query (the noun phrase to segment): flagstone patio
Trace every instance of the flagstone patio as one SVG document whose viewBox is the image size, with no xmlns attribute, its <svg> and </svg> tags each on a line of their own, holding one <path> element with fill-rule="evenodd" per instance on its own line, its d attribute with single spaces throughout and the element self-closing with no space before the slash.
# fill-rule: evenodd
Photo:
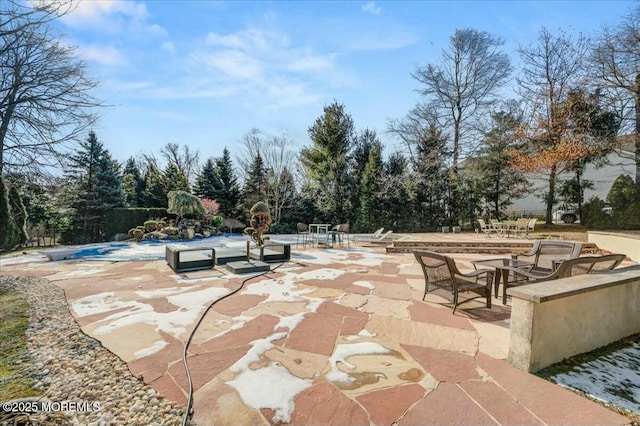
<svg viewBox="0 0 640 426">
<path fill-rule="evenodd" d="M 415 424 L 622 425 L 630 420 L 563 388 L 508 365 L 510 307 L 495 298 L 492 310 L 475 301 L 464 305 L 452 316 L 451 307 L 432 294 L 423 303 L 424 278 L 412 254 L 386 254 L 383 249 L 353 247 L 349 250 L 317 249 L 293 250 L 292 260 L 270 273 L 247 281 L 237 294 L 215 305 L 206 315 L 189 348 L 189 363 L 194 389 L 194 421 L 200 425 L 226 425 L 286 424 L 307 425 Z M 84 331 L 129 364 L 130 370 L 164 396 L 180 404 L 186 404 L 188 385 L 182 362 L 183 344 L 200 316 L 212 302 L 238 288 L 250 276 L 234 275 L 222 269 L 175 274 L 164 261 L 103 262 L 99 261 L 42 261 L 2 265 L 2 274 L 42 276 L 64 290 L 72 313 Z M 482 255 L 454 255 L 461 269 L 472 270 L 471 262 Z"/>
</svg>

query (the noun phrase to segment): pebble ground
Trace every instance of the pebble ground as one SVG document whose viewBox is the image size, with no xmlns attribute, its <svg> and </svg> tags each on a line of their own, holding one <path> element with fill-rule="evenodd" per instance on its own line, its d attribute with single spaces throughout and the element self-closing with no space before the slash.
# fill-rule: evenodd
<svg viewBox="0 0 640 426">
<path fill-rule="evenodd" d="M 182 424 L 185 409 L 160 396 L 151 386 L 146 385 L 131 374 L 126 364 L 94 339 L 84 334 L 70 313 L 62 290 L 45 280 L 27 277 L 12 277 L 0 276 L 0 287 L 20 292 L 26 296 L 30 306 L 30 325 L 26 333 L 28 341 L 28 355 L 20 361 L 20 371 L 33 377 L 36 389 L 41 390 L 46 401 L 77 404 L 87 403 L 93 409 L 96 402 L 100 410 L 90 411 L 43 412 L 29 415 L 32 424 L 98 426 L 117 425 L 157 425 L 170 426 Z M 0 426 L 7 422 L 6 417 L 0 417 Z M 15 424 L 12 418 L 9 424 Z"/>
</svg>

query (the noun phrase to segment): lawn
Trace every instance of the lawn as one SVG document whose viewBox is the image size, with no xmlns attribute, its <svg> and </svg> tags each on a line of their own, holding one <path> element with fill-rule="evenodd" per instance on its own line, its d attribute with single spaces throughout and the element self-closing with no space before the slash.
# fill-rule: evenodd
<svg viewBox="0 0 640 426">
<path fill-rule="evenodd" d="M 29 325 L 29 305 L 24 295 L 10 290 L 0 288 L 0 328 L 0 401 L 6 401 L 17 398 L 36 396 L 41 393 L 33 388 L 34 380 L 23 372 L 20 366 L 28 357 L 26 330 Z"/>
</svg>

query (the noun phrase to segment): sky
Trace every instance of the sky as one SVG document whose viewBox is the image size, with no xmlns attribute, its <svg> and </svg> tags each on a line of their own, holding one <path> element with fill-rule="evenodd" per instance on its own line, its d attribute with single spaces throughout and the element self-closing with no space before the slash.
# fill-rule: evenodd
<svg viewBox="0 0 640 426">
<path fill-rule="evenodd" d="M 438 62 L 455 29 L 472 28 L 500 36 L 516 70 L 518 66 L 517 48 L 536 43 L 540 28 L 576 34 L 593 35 L 604 26 L 614 26 L 640 3 L 633 1 L 200 1 L 179 0 L 124 1 L 82 0 L 73 12 L 56 23 L 87 64 L 87 74 L 100 83 L 94 94 L 109 106 L 100 110 L 100 119 L 94 130 L 98 138 L 117 160 L 124 162 L 131 156 L 158 151 L 169 142 L 199 150 L 201 164 L 209 157 L 219 157 L 226 146 L 234 159 L 240 154 L 242 139 L 255 127 L 268 136 L 287 136 L 294 151 L 311 144 L 307 131 L 328 104 L 342 103 L 353 119 L 357 131 L 368 129 L 376 131 L 388 154 L 399 147 L 399 142 L 386 132 L 388 120 L 402 118 L 420 101 L 419 84 L 411 75 L 419 67 Z"/>
</svg>

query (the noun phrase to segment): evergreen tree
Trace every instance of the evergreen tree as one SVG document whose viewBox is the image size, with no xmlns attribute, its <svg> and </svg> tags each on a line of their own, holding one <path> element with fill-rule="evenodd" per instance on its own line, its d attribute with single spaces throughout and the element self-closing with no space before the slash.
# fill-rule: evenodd
<svg viewBox="0 0 640 426">
<path fill-rule="evenodd" d="M 314 202 L 321 213 L 321 220 L 333 223 L 347 223 L 353 214 L 349 193 L 349 178 L 351 171 L 349 157 L 354 141 L 354 124 L 352 118 L 345 110 L 344 105 L 335 103 L 324 107 L 324 114 L 315 121 L 308 131 L 313 146 L 303 148 L 301 155 L 301 161 L 306 170 L 309 188 L 314 195 Z"/>
<path fill-rule="evenodd" d="M 512 159 L 512 150 L 522 151 L 516 139 L 515 134 L 521 123 L 521 119 L 516 111 L 500 111 L 492 115 L 492 126 L 484 135 L 482 148 L 476 158 L 468 160 L 468 175 L 477 178 L 479 194 L 484 200 L 487 206 L 489 216 L 500 218 L 508 206 L 512 204 L 513 200 L 522 196 L 527 189 L 526 179 L 521 171 L 511 165 Z"/>
<path fill-rule="evenodd" d="M 232 217 L 236 215 L 236 211 L 240 197 L 241 192 L 233 166 L 230 153 L 225 147 L 222 156 L 216 159 L 216 170 L 220 183 L 215 200 L 220 204 L 220 213 L 226 217 Z"/>
<path fill-rule="evenodd" d="M 72 210 L 72 221 L 75 232 L 74 238 L 77 242 L 84 243 L 102 241 L 106 239 L 104 218 L 107 211 L 113 208 L 124 206 L 124 196 L 121 185 L 119 165 L 98 140 L 95 134 L 92 130 L 86 141 L 80 142 L 80 146 L 76 154 L 70 157 L 67 173 L 70 184 L 67 188 L 66 195 L 69 205 Z"/>
<path fill-rule="evenodd" d="M 213 159 L 209 158 L 204 164 L 201 171 L 197 174 L 194 187 L 194 194 L 201 198 L 205 198 L 218 201 L 217 197 L 222 184 L 218 175 Z"/>
<path fill-rule="evenodd" d="M 16 231 L 16 236 L 18 245 L 22 245 L 26 243 L 29 238 L 26 227 L 27 223 L 27 212 L 17 187 L 17 185 L 12 185 L 9 191 L 9 202 L 12 212 L 13 218 L 15 222 L 17 230 Z"/>
<path fill-rule="evenodd" d="M 367 146 L 368 156 L 363 168 L 359 194 L 359 208 L 354 231 L 365 232 L 371 232 L 376 227 L 380 221 L 379 215 L 380 211 L 380 192 L 384 171 L 384 165 L 382 159 L 382 145 L 378 143 Z"/>
<path fill-rule="evenodd" d="M 144 190 L 142 196 L 142 206 L 149 208 L 166 208 L 168 205 L 167 194 L 162 183 L 162 177 L 159 170 L 155 166 L 150 165 L 144 175 Z"/>
<path fill-rule="evenodd" d="M 10 250 L 20 244 L 21 233 L 20 228 L 16 222 L 11 205 L 9 201 L 8 190 L 0 173 L 0 250 Z"/>
<path fill-rule="evenodd" d="M 265 183 L 266 172 L 262 158 L 259 153 L 254 159 L 248 174 L 243 191 L 243 204 L 245 212 L 245 216 L 249 217 L 249 211 L 254 204 L 260 201 L 265 202 L 267 201 L 266 188 L 266 181 Z"/>
<path fill-rule="evenodd" d="M 414 157 L 411 178 L 408 183 L 408 189 L 410 194 L 413 221 L 412 229 L 423 231 L 429 231 L 447 222 L 445 207 L 448 203 L 448 184 L 446 159 L 448 155 L 447 149 L 448 139 L 433 122 L 420 131 L 415 143 L 416 156 Z"/>
<path fill-rule="evenodd" d="M 185 173 L 181 171 L 177 165 L 173 163 L 169 163 L 162 174 L 161 179 L 161 183 L 166 197 L 170 191 L 182 191 L 190 193 L 190 187 L 189 183 L 188 178 Z"/>
<path fill-rule="evenodd" d="M 141 207 L 143 203 L 143 195 L 145 187 L 145 183 L 139 168 L 134 158 L 130 157 L 127 161 L 122 173 L 122 187 L 125 195 L 126 205 L 130 207 Z"/>
<path fill-rule="evenodd" d="M 401 153 L 395 152 L 390 155 L 385 167 L 385 174 L 383 178 L 380 193 L 380 200 L 378 216 L 380 218 L 377 223 L 389 230 L 409 229 L 410 225 L 409 221 L 410 217 L 407 213 L 407 206 L 409 199 L 409 195 L 406 184 L 407 176 L 406 160 Z"/>
<path fill-rule="evenodd" d="M 359 220 L 360 204 L 361 198 L 362 185 L 365 169 L 369 161 L 370 153 L 375 150 L 382 152 L 382 144 L 378 139 L 375 131 L 364 129 L 355 139 L 355 145 L 350 157 L 351 159 L 352 170 L 349 174 L 349 183 L 350 203 L 355 214 L 352 219 L 357 224 Z M 371 228 L 367 224 L 363 230 L 367 231 Z M 354 231 L 360 228 L 356 225 Z"/>
</svg>

